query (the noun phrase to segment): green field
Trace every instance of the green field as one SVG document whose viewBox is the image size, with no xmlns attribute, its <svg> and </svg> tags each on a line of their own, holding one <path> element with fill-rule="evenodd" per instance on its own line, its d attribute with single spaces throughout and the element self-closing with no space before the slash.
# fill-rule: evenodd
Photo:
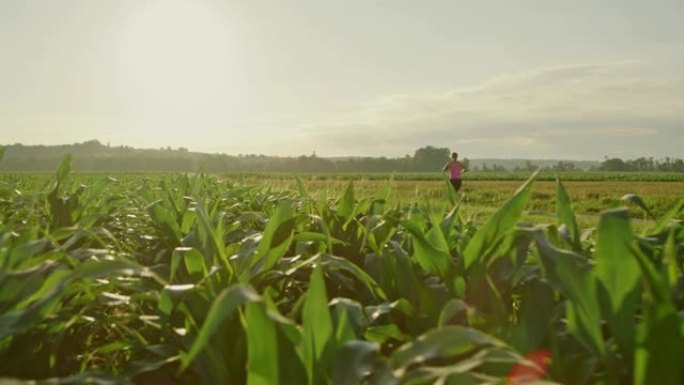
<svg viewBox="0 0 684 385">
<path fill-rule="evenodd" d="M 68 160 L 53 174 L 0 174 L 0 379 L 0 383 L 34 384 L 29 379 L 54 379 L 48 383 L 149 384 L 522 384 L 533 383 L 590 384 L 676 384 L 684 382 L 684 285 L 682 265 L 684 258 L 684 182 L 680 179 L 615 179 L 585 180 L 562 177 L 564 186 L 542 176 L 526 181 L 480 180 L 471 174 L 460 194 L 453 194 L 440 175 L 421 178 L 357 176 L 352 183 L 338 175 L 291 175 L 69 174 Z"/>
<path fill-rule="evenodd" d="M 626 206 L 637 227 L 641 229 L 654 218 L 662 215 L 673 207 L 679 199 L 684 198 L 684 181 L 657 181 L 656 176 L 646 176 L 644 180 L 618 181 L 611 176 L 603 180 L 580 180 L 576 178 L 563 182 L 573 203 L 573 209 L 582 227 L 596 227 L 601 210 Z M 396 175 L 384 180 L 361 176 L 351 179 L 341 179 L 341 175 L 317 176 L 306 175 L 300 178 L 308 193 L 319 199 L 335 196 L 352 181 L 357 195 L 361 197 L 371 197 L 389 181 L 391 187 L 389 196 L 392 202 L 404 205 L 417 205 L 440 211 L 450 211 L 448 195 L 451 188 L 441 174 L 441 179 L 417 178 L 409 179 L 409 175 Z M 522 183 L 516 180 L 483 180 L 470 176 L 465 180 L 459 196 L 461 214 L 473 221 L 480 221 L 498 209 L 517 189 Z M 541 180 L 538 176 L 522 218 L 535 223 L 554 222 L 556 213 L 556 181 Z M 266 186 L 277 191 L 297 189 L 297 179 L 288 174 L 270 178 L 262 174 L 257 175 L 221 176 L 226 180 L 241 184 Z M 634 196 L 638 197 L 644 205 L 639 205 Z"/>
<path fill-rule="evenodd" d="M 296 174 L 284 172 L 261 173 L 251 172 L 249 173 L 222 173 L 221 177 L 229 179 L 256 180 L 291 180 L 296 176 L 303 180 L 319 181 L 332 180 L 370 180 L 383 181 L 391 179 L 401 181 L 437 181 L 445 179 L 445 172 L 415 172 L 385 173 L 381 172 L 373 173 L 304 173 Z M 616 172 L 582 171 L 560 172 L 540 171 L 535 180 L 544 181 L 554 181 L 559 178 L 564 181 L 601 181 L 636 182 L 684 182 L 684 173 L 678 172 Z M 474 181 L 526 181 L 533 171 L 510 171 L 508 172 L 468 172 L 464 174 L 464 179 Z"/>
</svg>

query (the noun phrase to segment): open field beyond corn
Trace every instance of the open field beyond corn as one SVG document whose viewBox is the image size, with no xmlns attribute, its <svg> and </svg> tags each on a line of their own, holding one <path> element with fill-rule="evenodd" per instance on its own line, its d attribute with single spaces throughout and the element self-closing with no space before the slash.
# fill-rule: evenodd
<svg viewBox="0 0 684 385">
<path fill-rule="evenodd" d="M 423 180 L 359 178 L 352 183 L 340 178 L 280 177 L 268 178 L 263 175 L 71 174 L 67 158 L 54 174 L 0 174 L 0 383 L 27 384 L 50 378 L 58 384 L 509 384 L 548 383 L 575 384 L 676 384 L 684 382 L 684 285 L 682 265 L 684 258 L 684 181 L 612 181 L 493 181 L 467 180 L 461 193 L 454 194 L 443 180 Z"/>
<path fill-rule="evenodd" d="M 562 181 L 573 203 L 573 209 L 579 220 L 585 227 L 595 226 L 598 221 L 599 213 L 607 209 L 626 206 L 639 228 L 645 224 L 642 220 L 649 220 L 649 213 L 640 206 L 629 201 L 628 197 L 635 195 L 640 198 L 653 216 L 659 216 L 666 212 L 680 199 L 684 198 L 684 181 L 653 181 L 653 177 L 638 181 L 592 180 L 581 181 L 576 180 Z M 498 209 L 522 184 L 516 180 L 484 180 L 468 176 L 465 180 L 458 199 L 463 199 L 460 205 L 462 214 L 474 220 L 481 220 Z M 450 187 L 442 176 L 441 180 L 408 179 L 404 176 L 391 179 L 390 201 L 403 204 L 429 205 L 437 210 L 449 210 L 448 196 Z M 338 178 L 310 179 L 300 178 L 310 194 L 322 199 L 332 196 L 345 189 L 352 179 L 357 196 L 370 197 L 384 186 L 387 180 L 359 177 L 348 180 Z M 535 182 L 523 217 L 535 223 L 554 221 L 556 206 L 556 181 L 543 180 Z M 268 186 L 277 190 L 297 189 L 297 181 L 293 178 L 271 178 L 261 175 L 256 177 L 227 178 L 245 183 Z"/>
</svg>

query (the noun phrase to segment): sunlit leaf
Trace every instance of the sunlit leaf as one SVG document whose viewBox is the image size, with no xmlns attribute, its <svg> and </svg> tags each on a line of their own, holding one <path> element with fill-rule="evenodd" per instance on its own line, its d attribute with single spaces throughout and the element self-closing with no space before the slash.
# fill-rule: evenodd
<svg viewBox="0 0 684 385">
<path fill-rule="evenodd" d="M 570 243 L 575 251 L 581 251 L 580 236 L 579 231 L 569 195 L 560 180 L 557 180 L 557 189 L 556 212 L 560 223 L 565 225 L 568 230 Z"/>
<path fill-rule="evenodd" d="M 509 200 L 493 215 L 487 220 L 468 243 L 464 251 L 463 260 L 463 265 L 465 269 L 469 269 L 472 265 L 478 261 L 482 261 L 489 257 L 489 253 L 496 249 L 499 244 L 507 233 L 514 230 L 514 226 L 522 213 L 525 206 L 531 194 L 532 183 L 538 172 L 538 171 L 531 175 L 527 182 L 520 187 L 510 200 Z"/>
<path fill-rule="evenodd" d="M 59 182 L 63 182 L 66 177 L 69 173 L 71 169 L 71 165 L 72 161 L 71 155 L 69 154 L 64 157 L 59 166 L 56 173 L 58 183 Z"/>
<path fill-rule="evenodd" d="M 308 376 L 309 384 L 318 384 L 326 378 L 330 362 L 330 356 L 334 340 L 334 333 L 331 316 L 328 307 L 328 303 L 323 275 L 321 269 L 317 267 L 312 273 L 302 313 L 302 317 L 303 329 L 301 350 Z"/>
<path fill-rule="evenodd" d="M 630 227 L 627 209 L 618 209 L 604 212 L 601 216 L 598 228 L 597 241 L 594 256 L 596 263 L 595 273 L 599 284 L 599 298 L 602 304 L 604 317 L 608 320 L 609 327 L 626 355 L 630 355 L 634 350 L 635 324 L 634 315 L 637 309 L 638 294 L 637 290 L 641 273 L 637 261 L 631 256 L 630 247 L 634 238 Z"/>
<path fill-rule="evenodd" d="M 250 385 L 267 385 L 280 383 L 278 366 L 280 362 L 278 355 L 278 343 L 276 331 L 276 327 L 266 314 L 266 310 L 263 303 L 252 302 L 247 304 L 246 309 L 246 329 L 248 342 L 247 383 Z"/>
</svg>

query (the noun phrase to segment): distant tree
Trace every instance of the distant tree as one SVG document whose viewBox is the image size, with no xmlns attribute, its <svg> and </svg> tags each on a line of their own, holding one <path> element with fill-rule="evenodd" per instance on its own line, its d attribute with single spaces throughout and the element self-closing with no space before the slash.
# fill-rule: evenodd
<svg viewBox="0 0 684 385">
<path fill-rule="evenodd" d="M 545 167 L 545 170 L 554 171 L 558 171 L 562 172 L 567 171 L 572 171 L 576 170 L 576 168 L 575 164 L 569 161 L 558 161 L 557 163 L 552 166 L 548 167 Z"/>
<path fill-rule="evenodd" d="M 98 147 L 102 146 L 100 142 L 97 140 L 91 140 L 81 143 L 76 143 L 73 145 L 78 145 L 86 147 Z"/>
<path fill-rule="evenodd" d="M 505 166 L 498 164 L 494 163 L 492 167 L 492 171 L 497 172 L 505 172 L 506 170 Z"/>
<path fill-rule="evenodd" d="M 657 162 L 652 158 L 641 157 L 633 160 L 629 160 L 625 162 L 627 166 L 630 170 L 639 171 L 655 171 Z"/>
<path fill-rule="evenodd" d="M 450 152 L 449 148 L 439 148 L 431 146 L 426 146 L 415 151 L 413 158 L 413 162 L 415 167 L 415 171 L 431 171 L 440 170 L 450 157 Z"/>
<path fill-rule="evenodd" d="M 618 158 L 606 158 L 598 168 L 602 171 L 628 171 L 628 167 L 626 163 L 622 159 Z"/>
<path fill-rule="evenodd" d="M 684 160 L 680 158 L 676 159 L 675 159 L 672 164 L 672 169 L 669 171 L 676 172 L 684 172 Z"/>
</svg>

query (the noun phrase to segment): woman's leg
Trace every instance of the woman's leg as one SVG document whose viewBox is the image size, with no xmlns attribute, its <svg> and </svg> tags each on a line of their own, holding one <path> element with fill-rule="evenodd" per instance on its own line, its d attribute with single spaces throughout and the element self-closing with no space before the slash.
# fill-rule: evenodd
<svg viewBox="0 0 684 385">
<path fill-rule="evenodd" d="M 462 183 L 461 179 L 452 179 L 450 180 L 451 184 L 456 192 L 458 192 L 460 188 Z"/>
</svg>

